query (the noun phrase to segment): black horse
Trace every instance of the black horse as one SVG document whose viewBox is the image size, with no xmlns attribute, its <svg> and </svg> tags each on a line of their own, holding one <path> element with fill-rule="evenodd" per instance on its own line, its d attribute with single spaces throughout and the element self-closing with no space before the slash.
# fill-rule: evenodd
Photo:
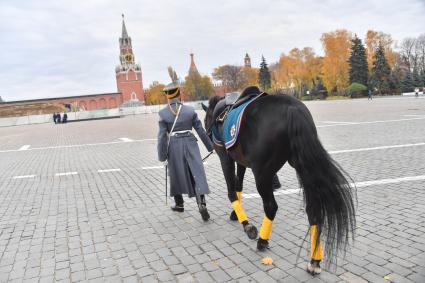
<svg viewBox="0 0 425 283">
<path fill-rule="evenodd" d="M 351 235 L 354 240 L 355 214 L 352 188 L 347 179 L 346 174 L 329 155 L 319 140 L 313 118 L 305 105 L 294 97 L 281 94 L 259 96 L 253 103 L 248 105 L 243 114 L 237 142 L 230 150 L 216 144 L 215 149 L 219 157 L 227 186 L 229 199 L 238 218 L 249 238 L 253 239 L 257 238 L 257 229 L 249 222 L 241 204 L 243 176 L 247 167 L 252 169 L 255 179 L 257 190 L 263 201 L 265 216 L 260 231 L 257 247 L 260 251 L 268 248 L 272 225 L 278 208 L 272 189 L 272 178 L 287 161 L 296 171 L 300 185 L 303 189 L 304 201 L 309 222 L 311 243 L 310 250 L 311 260 L 307 268 L 310 273 L 317 274 L 321 272 L 320 261 L 324 258 L 322 244 L 320 238 L 323 232 L 326 248 L 326 256 L 330 262 L 335 259 L 338 250 L 345 250 Z M 213 127 L 216 132 L 221 133 L 223 124 L 218 119 L 226 107 L 225 100 L 221 97 L 215 96 L 210 99 L 208 107 L 202 106 L 206 112 L 205 126 L 210 137 Z M 260 94 L 258 87 L 248 87 L 241 95 L 239 99 L 243 99 L 247 96 Z M 237 165 L 237 175 L 234 173 Z"/>
</svg>

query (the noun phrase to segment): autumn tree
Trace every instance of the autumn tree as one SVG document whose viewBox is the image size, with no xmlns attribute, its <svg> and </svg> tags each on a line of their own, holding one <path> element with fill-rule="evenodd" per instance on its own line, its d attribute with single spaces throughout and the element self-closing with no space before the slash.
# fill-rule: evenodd
<svg viewBox="0 0 425 283">
<path fill-rule="evenodd" d="M 311 94 L 317 92 L 321 74 L 322 63 L 322 59 L 315 54 L 312 48 L 308 47 L 302 48 L 304 49 L 293 48 L 288 55 L 284 54 L 280 55 L 279 62 L 272 68 L 272 75 L 273 87 L 277 89 L 283 89 L 288 93 L 293 92 L 297 95 L 304 94 L 306 90 L 311 90 Z"/>
<path fill-rule="evenodd" d="M 346 30 L 343 29 L 332 32 L 322 34 L 321 40 L 325 55 L 322 61 L 322 75 L 323 83 L 329 93 L 336 92 L 341 95 L 348 85 L 349 79 L 349 65 L 348 60 L 350 55 L 351 41 L 351 34 Z"/>
<path fill-rule="evenodd" d="M 372 73 L 370 79 L 370 84 L 373 88 L 377 89 L 380 94 L 384 91 L 388 91 L 390 87 L 390 76 L 391 72 L 390 67 L 387 60 L 385 56 L 385 51 L 383 45 L 379 45 L 379 46 L 375 54 L 375 59 L 373 64 Z"/>
<path fill-rule="evenodd" d="M 265 56 L 262 56 L 262 60 L 260 64 L 260 68 L 258 78 L 258 82 L 263 91 L 266 91 L 270 89 L 271 87 L 271 76 L 269 71 L 268 66 L 264 57 Z"/>
<path fill-rule="evenodd" d="M 165 86 L 165 85 L 155 81 L 150 85 L 148 89 L 145 93 L 145 98 L 147 106 L 148 105 L 163 104 L 167 102 L 166 96 L 164 95 L 163 90 Z"/>
<path fill-rule="evenodd" d="M 214 69 L 214 71 L 212 75 L 215 80 L 221 81 L 224 87 L 226 92 L 239 91 L 243 89 L 246 84 L 246 78 L 243 71 L 241 66 L 229 65 L 223 65 Z"/>
<path fill-rule="evenodd" d="M 371 73 L 374 60 L 374 56 L 379 46 L 382 45 L 384 49 L 384 53 L 388 63 L 391 69 L 393 68 L 396 62 L 396 58 L 397 54 L 393 49 L 394 40 L 392 39 L 391 35 L 384 33 L 381 31 L 368 30 L 366 36 L 365 42 L 366 48 L 367 60 L 369 69 L 369 73 Z"/>
<path fill-rule="evenodd" d="M 356 34 L 352 41 L 351 53 L 349 60 L 349 77 L 350 85 L 354 83 L 359 83 L 367 87 L 368 77 L 368 66 L 366 54 L 365 49 L 360 39 L 359 39 Z"/>
<path fill-rule="evenodd" d="M 197 72 L 193 73 L 191 73 L 185 78 L 185 82 L 184 87 L 186 96 L 192 100 L 204 100 L 209 98 L 214 91 L 214 89 L 211 80 L 208 76 L 202 76 Z"/>
<path fill-rule="evenodd" d="M 273 87 L 277 89 L 282 89 L 289 93 L 293 86 L 294 67 L 295 69 L 296 60 L 287 55 L 283 54 L 279 57 L 279 62 L 274 66 L 273 66 L 271 74 L 272 76 Z"/>
<path fill-rule="evenodd" d="M 400 45 L 400 53 L 401 57 L 407 68 L 414 74 L 416 71 L 418 78 L 422 72 L 425 72 L 425 34 L 421 34 L 418 38 L 407 38 L 403 39 Z"/>
<path fill-rule="evenodd" d="M 321 83 L 320 79 L 322 68 L 322 59 L 315 54 L 312 48 L 308 47 L 304 47 L 302 51 L 303 68 L 302 72 L 302 76 L 304 83 L 309 90 L 315 89 Z"/>
<path fill-rule="evenodd" d="M 247 88 L 245 87 L 256 85 L 258 86 L 258 81 L 259 69 L 250 67 L 243 67 L 242 66 L 241 71 L 243 78 L 243 87 L 241 88 Z"/>
</svg>

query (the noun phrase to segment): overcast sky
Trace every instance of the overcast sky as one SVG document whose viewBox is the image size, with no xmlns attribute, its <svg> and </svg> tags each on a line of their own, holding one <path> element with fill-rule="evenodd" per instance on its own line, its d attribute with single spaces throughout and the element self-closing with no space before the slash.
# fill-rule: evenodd
<svg viewBox="0 0 425 283">
<path fill-rule="evenodd" d="M 416 37 L 425 31 L 425 0 L 375 0 L 371 1 L 355 0 L 338 1 L 334 0 L 290 0 L 226 0 L 204 1 L 195 0 L 163 1 L 122 0 L 118 1 L 100 0 L 69 1 L 61 0 L 34 0 L 28 1 L 0 0 L 0 96 L 9 101 L 36 98 L 116 92 L 115 67 L 119 62 L 118 38 L 121 34 L 121 14 L 124 13 L 128 32 L 132 39 L 136 61 L 141 64 L 144 87 L 148 87 L 155 80 L 168 84 L 167 66 L 173 66 L 182 79 L 187 73 L 190 61 L 189 53 L 193 51 L 198 69 L 202 74 L 210 74 L 216 66 L 227 64 L 242 64 L 246 51 L 251 56 L 253 66 L 258 66 L 262 53 L 269 63 L 276 62 L 282 52 L 286 53 L 294 47 L 311 46 L 317 53 L 322 54 L 320 39 L 322 33 L 344 28 L 356 33 L 363 39 L 367 30 L 372 29 L 391 34 L 396 41 L 408 37 Z"/>
</svg>

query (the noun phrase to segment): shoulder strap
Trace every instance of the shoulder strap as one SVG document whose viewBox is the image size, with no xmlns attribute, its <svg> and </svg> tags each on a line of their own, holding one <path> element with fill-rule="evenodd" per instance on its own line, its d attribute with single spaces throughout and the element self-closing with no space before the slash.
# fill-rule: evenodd
<svg viewBox="0 0 425 283">
<path fill-rule="evenodd" d="M 179 116 L 182 105 L 179 105 L 178 109 L 177 110 L 177 114 L 175 118 L 171 129 L 169 133 L 168 134 L 167 152 L 167 158 L 168 160 L 169 147 L 171 138 L 171 134 L 173 131 Z"/>
<path fill-rule="evenodd" d="M 174 128 L 179 116 L 182 105 L 179 105 L 178 109 L 177 110 L 177 114 L 175 118 L 171 129 L 169 133 L 170 134 L 173 132 Z"/>
</svg>

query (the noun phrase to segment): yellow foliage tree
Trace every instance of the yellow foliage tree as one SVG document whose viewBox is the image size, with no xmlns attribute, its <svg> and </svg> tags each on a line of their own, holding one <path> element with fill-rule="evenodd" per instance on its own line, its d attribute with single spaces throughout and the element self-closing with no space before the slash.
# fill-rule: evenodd
<svg viewBox="0 0 425 283">
<path fill-rule="evenodd" d="M 302 49 L 295 48 L 290 51 L 288 55 L 282 54 L 277 65 L 273 69 L 272 75 L 274 88 L 279 89 L 286 89 L 295 88 L 300 94 L 304 88 L 311 89 L 316 82 L 316 80 L 320 77 L 321 69 L 321 59 L 315 55 L 313 49 L 309 47 L 306 47 Z"/>
<path fill-rule="evenodd" d="M 162 92 L 165 86 L 166 85 L 157 82 L 153 82 L 149 87 L 149 89 L 145 92 L 145 96 L 146 104 L 150 105 L 161 104 L 165 104 L 167 101 L 165 94 Z"/>
<path fill-rule="evenodd" d="M 322 61 L 322 79 L 324 85 L 330 94 L 335 90 L 336 90 L 338 94 L 343 94 L 344 89 L 348 87 L 349 79 L 349 65 L 348 60 L 350 55 L 351 45 L 351 33 L 345 29 L 337 30 L 336 31 L 322 34 L 321 40 L 325 54 L 325 55 Z"/>
<path fill-rule="evenodd" d="M 392 70 L 395 65 L 398 57 L 398 53 L 393 50 L 394 41 L 391 36 L 391 35 L 384 33 L 381 31 L 368 30 L 366 34 L 366 38 L 365 40 L 367 59 L 368 64 L 369 72 L 370 73 L 372 69 L 374 60 L 374 56 L 380 44 L 384 47 L 385 52 L 385 56 Z"/>
<path fill-rule="evenodd" d="M 293 87 L 293 76 L 295 65 L 296 63 L 294 59 L 289 57 L 288 55 L 282 54 L 279 59 L 279 60 L 278 64 L 274 67 L 271 76 L 272 74 L 272 87 L 276 89 L 289 89 Z"/>
<path fill-rule="evenodd" d="M 259 69 L 255 68 L 247 67 L 242 67 L 241 72 L 243 74 L 244 80 L 243 88 L 254 85 L 258 86 L 258 81 Z"/>
</svg>

